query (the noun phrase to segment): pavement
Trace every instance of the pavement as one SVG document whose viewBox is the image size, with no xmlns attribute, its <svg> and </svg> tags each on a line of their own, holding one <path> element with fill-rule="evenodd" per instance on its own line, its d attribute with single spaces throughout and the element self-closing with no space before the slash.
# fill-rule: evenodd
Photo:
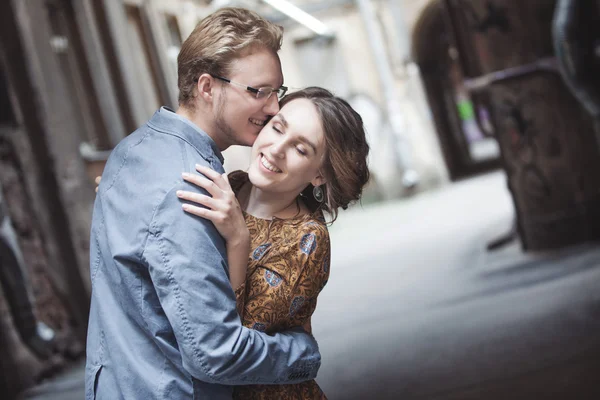
<svg viewBox="0 0 600 400">
<path fill-rule="evenodd" d="M 330 280 L 320 297 L 313 321 L 313 332 L 320 344 L 323 363 L 317 380 L 330 399 L 600 399 L 596 372 L 600 369 L 600 245 L 585 244 L 557 251 L 532 254 L 522 252 L 517 241 L 492 252 L 486 251 L 486 243 L 510 230 L 514 213 L 504 174 L 496 172 L 449 185 L 441 189 L 420 194 L 410 199 L 355 207 L 343 212 L 331 228 L 332 260 Z M 83 399 L 83 364 L 26 392 L 23 399 Z"/>
<path fill-rule="evenodd" d="M 18 400 L 80 400 L 84 399 L 84 376 L 85 360 L 79 360 L 63 370 L 57 375 L 42 382 L 38 385 L 27 390 L 18 397 Z"/>
<path fill-rule="evenodd" d="M 313 331 L 320 344 L 323 361 L 318 381 L 330 399 L 600 399 L 596 371 L 600 370 L 600 251 L 598 244 L 586 244 L 556 251 L 531 254 L 523 253 L 517 241 L 493 252 L 486 251 L 487 242 L 509 231 L 515 214 L 504 174 L 497 172 L 460 182 L 406 201 L 399 201 L 375 207 L 354 208 L 332 227 L 332 263 L 330 281 L 321 296 L 313 321 Z"/>
</svg>

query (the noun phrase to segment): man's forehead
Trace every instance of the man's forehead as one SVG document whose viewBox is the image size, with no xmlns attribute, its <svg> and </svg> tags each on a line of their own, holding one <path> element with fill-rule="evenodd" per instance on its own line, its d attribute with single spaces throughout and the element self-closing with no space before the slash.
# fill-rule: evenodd
<svg viewBox="0 0 600 400">
<path fill-rule="evenodd" d="M 280 87 L 283 83 L 283 75 L 280 61 L 278 55 L 268 51 L 257 51 L 238 58 L 234 59 L 230 65 L 230 70 L 231 80 L 234 77 L 243 77 L 247 84 L 259 86 L 273 86 Z"/>
</svg>

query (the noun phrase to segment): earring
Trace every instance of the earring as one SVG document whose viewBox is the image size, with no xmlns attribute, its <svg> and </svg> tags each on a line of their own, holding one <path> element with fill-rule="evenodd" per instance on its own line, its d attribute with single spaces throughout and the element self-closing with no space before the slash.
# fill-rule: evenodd
<svg viewBox="0 0 600 400">
<path fill-rule="evenodd" d="M 323 189 L 319 186 L 314 186 L 313 191 L 313 195 L 316 201 L 321 202 L 323 202 L 324 198 L 324 196 Z"/>
</svg>

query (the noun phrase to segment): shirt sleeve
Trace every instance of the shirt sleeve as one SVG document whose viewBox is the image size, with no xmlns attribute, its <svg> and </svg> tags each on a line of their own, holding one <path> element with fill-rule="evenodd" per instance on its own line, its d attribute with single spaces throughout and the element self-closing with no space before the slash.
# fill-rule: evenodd
<svg viewBox="0 0 600 400">
<path fill-rule="evenodd" d="M 308 322 L 316 307 L 317 301 L 317 297 L 326 284 L 329 278 L 330 256 L 330 241 L 328 232 L 326 227 L 322 225 L 310 224 L 311 229 L 301 233 L 298 251 L 300 255 L 300 273 L 291 292 L 290 301 L 290 315 L 292 318 L 292 326 L 301 326 Z"/>
<path fill-rule="evenodd" d="M 228 279 L 224 241 L 210 221 L 185 213 L 182 209 L 180 200 L 175 193 L 177 189 L 200 190 L 180 181 L 167 193 L 155 209 L 143 255 L 162 307 L 173 329 L 180 351 L 184 368 L 196 379 L 207 382 L 232 385 L 254 383 L 262 384 L 295 383 L 315 378 L 320 365 L 320 355 L 317 344 L 312 336 L 298 328 L 279 333 L 272 336 L 243 327 L 236 309 L 236 297 Z"/>
</svg>

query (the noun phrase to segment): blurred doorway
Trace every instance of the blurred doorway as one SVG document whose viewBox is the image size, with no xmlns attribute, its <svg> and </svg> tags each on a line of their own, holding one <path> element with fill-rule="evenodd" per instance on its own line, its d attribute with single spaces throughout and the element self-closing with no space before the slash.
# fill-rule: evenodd
<svg viewBox="0 0 600 400">
<path fill-rule="evenodd" d="M 464 77 L 459 58 L 459 54 L 447 29 L 444 3 L 440 0 L 433 0 L 426 6 L 416 23 L 412 35 L 413 39 L 412 48 L 414 58 L 421 71 L 423 82 L 444 157 L 451 179 L 457 179 L 499 167 L 500 163 L 500 149 L 496 139 L 486 96 L 471 94 L 463 84 Z"/>
</svg>

